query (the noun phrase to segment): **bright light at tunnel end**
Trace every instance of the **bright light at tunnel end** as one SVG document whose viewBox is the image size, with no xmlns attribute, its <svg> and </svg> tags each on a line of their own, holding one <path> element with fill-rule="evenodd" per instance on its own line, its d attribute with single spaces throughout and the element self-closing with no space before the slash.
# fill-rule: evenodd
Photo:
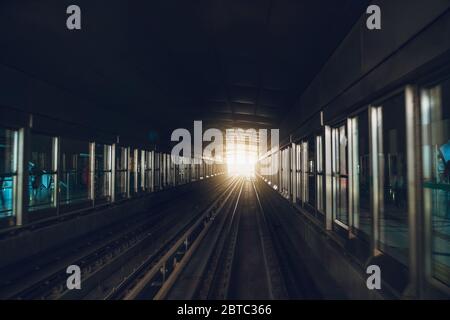
<svg viewBox="0 0 450 320">
<path fill-rule="evenodd" d="M 256 167 L 258 162 L 258 173 L 263 175 L 268 174 L 272 175 L 277 173 L 278 169 L 277 162 L 271 163 L 267 156 L 279 148 L 279 129 L 248 129 L 234 128 L 225 130 L 225 140 L 223 135 L 224 131 L 214 128 L 210 128 L 203 132 L 203 128 L 202 121 L 194 121 L 194 126 L 193 145 L 191 140 L 192 136 L 188 129 L 179 128 L 173 131 L 170 140 L 179 142 L 172 148 L 171 157 L 175 164 L 197 164 L 206 163 L 211 164 L 215 163 L 222 164 L 226 164 L 228 175 L 248 177 L 253 178 L 256 174 Z M 203 142 L 211 142 L 205 148 Z M 270 139 L 267 138 L 270 131 Z M 270 142 L 270 150 L 267 149 Z"/>
<path fill-rule="evenodd" d="M 242 130 L 227 131 L 226 147 L 226 163 L 229 175 L 240 176 L 252 178 L 255 176 L 256 164 L 258 157 L 258 150 L 259 138 L 256 130 L 249 130 L 245 132 Z"/>
<path fill-rule="evenodd" d="M 245 152 L 241 153 L 237 153 L 227 156 L 226 161 L 228 172 L 229 175 L 249 177 L 255 177 L 256 165 L 257 159 L 256 155 L 249 152 Z"/>
</svg>

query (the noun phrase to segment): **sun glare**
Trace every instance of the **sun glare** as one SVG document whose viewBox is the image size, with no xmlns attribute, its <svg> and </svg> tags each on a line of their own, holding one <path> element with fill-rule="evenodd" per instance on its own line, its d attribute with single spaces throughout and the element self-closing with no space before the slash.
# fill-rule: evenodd
<svg viewBox="0 0 450 320">
<path fill-rule="evenodd" d="M 231 143 L 227 142 L 227 152 L 226 159 L 228 171 L 229 175 L 237 175 L 247 177 L 255 177 L 255 168 L 257 160 L 257 146 L 246 143 Z"/>
</svg>

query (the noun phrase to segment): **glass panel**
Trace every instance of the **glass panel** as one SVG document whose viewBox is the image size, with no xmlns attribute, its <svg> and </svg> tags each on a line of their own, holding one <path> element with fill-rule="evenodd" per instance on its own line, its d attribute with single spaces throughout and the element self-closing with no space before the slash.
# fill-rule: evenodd
<svg viewBox="0 0 450 320">
<path fill-rule="evenodd" d="M 280 191 L 287 194 L 288 190 L 287 189 L 287 153 L 288 149 L 285 149 L 281 151 L 281 180 Z"/>
<path fill-rule="evenodd" d="M 382 114 L 383 122 L 382 126 L 383 156 L 383 162 L 384 170 L 380 171 L 383 176 L 383 200 L 384 204 L 381 206 L 380 227 L 380 233 L 381 249 L 407 265 L 408 247 L 407 184 L 406 169 L 406 128 L 404 95 L 402 94 L 389 99 L 382 104 Z"/>
<path fill-rule="evenodd" d="M 111 145 L 96 144 L 95 147 L 95 195 L 96 199 L 109 198 L 110 196 L 111 165 Z"/>
<path fill-rule="evenodd" d="M 54 206 L 55 191 L 54 184 L 54 178 L 56 177 L 56 173 L 53 168 L 53 144 L 54 138 L 49 136 L 32 133 L 30 138 L 31 142 L 30 147 L 31 149 L 29 165 L 29 211 L 50 207 Z"/>
<path fill-rule="evenodd" d="M 303 177 L 302 178 L 302 188 L 303 194 L 302 198 L 304 203 L 308 202 L 309 193 L 308 174 L 308 142 L 303 142 L 302 145 L 302 173 Z"/>
<path fill-rule="evenodd" d="M 275 188 L 275 185 L 278 189 L 279 183 L 279 175 L 281 171 L 280 158 L 280 152 L 278 151 L 274 153 L 272 157 L 274 166 L 274 169 L 272 177 L 272 184 Z"/>
<path fill-rule="evenodd" d="M 183 180 L 182 181 L 183 175 L 183 165 L 179 162 L 177 163 L 179 164 L 175 165 L 175 160 L 176 161 L 180 161 L 180 157 L 175 156 L 174 159 L 173 163 L 174 169 L 174 181 L 175 185 L 181 184 Z"/>
<path fill-rule="evenodd" d="M 280 151 L 281 162 L 281 166 L 280 168 L 281 172 L 280 177 L 281 179 L 279 188 L 280 192 L 284 192 L 285 184 L 284 186 L 285 178 L 284 180 L 285 168 L 285 150 L 281 150 L 283 151 Z"/>
<path fill-rule="evenodd" d="M 371 178 L 369 146 L 369 126 L 368 111 L 366 110 L 355 118 L 356 124 L 354 127 L 354 137 L 355 141 L 354 160 L 356 162 L 354 166 L 355 170 L 353 178 L 354 178 L 354 185 L 355 189 L 353 201 L 354 207 L 354 227 L 369 236 L 372 234 L 372 216 L 370 210 L 370 188 Z"/>
<path fill-rule="evenodd" d="M 17 155 L 17 132 L 8 129 L 0 128 L 0 218 L 8 217 L 13 215 L 13 211 L 15 179 L 17 172 L 17 167 L 16 163 Z"/>
<path fill-rule="evenodd" d="M 136 150 L 131 149 L 130 154 L 129 164 L 130 176 L 129 174 L 130 180 L 130 190 L 131 194 L 133 194 L 137 192 L 137 175 L 136 177 L 137 168 L 136 164 L 137 164 L 136 154 Z"/>
<path fill-rule="evenodd" d="M 297 185 L 296 189 L 297 193 L 296 198 L 297 196 L 297 203 L 301 203 L 302 199 L 302 178 L 301 171 L 302 173 L 301 162 L 301 144 L 297 144 L 295 145 L 296 153 L 296 169 L 297 173 L 296 181 Z"/>
<path fill-rule="evenodd" d="M 146 187 L 148 191 L 152 191 L 153 175 L 152 171 L 153 161 L 153 152 L 146 152 L 146 158 L 147 158 L 145 166 L 146 174 Z"/>
<path fill-rule="evenodd" d="M 167 175 L 167 167 L 166 156 L 165 154 L 161 154 L 161 163 L 162 161 L 161 174 L 162 174 L 161 181 L 162 188 L 165 188 L 167 184 L 167 179 L 166 181 Z M 202 169 L 201 178 L 203 178 L 203 171 Z M 203 170 L 203 165 L 201 165 L 201 166 Z"/>
<path fill-rule="evenodd" d="M 322 135 L 321 137 L 320 135 L 316 137 L 317 160 L 316 158 L 317 168 L 317 202 L 317 210 L 322 213 L 324 212 L 324 208 L 323 204 L 324 204 L 323 182 L 323 150 Z"/>
<path fill-rule="evenodd" d="M 167 187 L 169 186 L 170 180 L 170 163 L 167 154 L 164 154 L 165 172 L 165 180 L 164 186 Z M 203 177 L 206 178 L 206 166 L 207 165 L 203 164 Z"/>
<path fill-rule="evenodd" d="M 344 125 L 339 128 L 339 165 L 340 165 L 339 169 L 339 173 L 342 175 L 347 175 L 347 149 L 348 141 L 346 131 L 346 126 Z"/>
<path fill-rule="evenodd" d="M 161 179 L 160 173 L 160 153 L 156 153 L 154 154 L 155 158 L 154 160 L 155 170 L 154 169 L 155 189 L 158 190 L 159 190 L 161 185 L 161 182 L 160 177 Z M 198 171 L 196 171 L 196 178 L 198 181 Z M 198 165 L 195 165 L 195 169 L 197 170 L 198 169 Z"/>
<path fill-rule="evenodd" d="M 333 195 L 333 208 L 334 218 L 348 227 L 348 174 L 347 162 L 348 155 L 347 151 L 348 143 L 346 125 L 343 125 L 332 130 L 332 164 L 333 176 L 332 180 L 333 186 L 332 185 Z"/>
<path fill-rule="evenodd" d="M 146 190 L 146 173 L 147 161 L 148 159 L 146 155 L 148 153 L 145 151 L 141 150 L 139 153 L 138 175 L 139 180 L 138 187 L 140 192 Z"/>
<path fill-rule="evenodd" d="M 339 179 L 339 200 L 338 198 L 339 204 L 337 214 L 337 220 L 345 224 L 346 225 L 348 225 L 348 178 L 346 177 L 341 176 Z"/>
<path fill-rule="evenodd" d="M 308 202 L 311 207 L 315 208 L 316 206 L 316 180 L 315 169 L 316 145 L 315 138 L 316 137 L 312 136 L 308 139 L 308 161 L 307 165 L 308 179 L 309 194 L 308 198 Z"/>
<path fill-rule="evenodd" d="M 276 186 L 278 187 L 276 188 L 280 188 L 280 176 L 282 168 L 281 157 L 281 152 L 279 151 L 277 152 L 276 152 L 274 157 L 274 161 L 277 166 L 278 170 L 277 170 L 275 175 L 274 176 L 274 181 L 273 185 Z"/>
<path fill-rule="evenodd" d="M 61 139 L 61 159 L 60 168 L 61 172 L 60 181 L 60 203 L 67 204 L 82 200 L 86 200 L 88 199 L 90 183 L 89 154 L 89 143 L 70 139 Z"/>
<path fill-rule="evenodd" d="M 286 148 L 288 149 L 285 149 L 285 166 L 284 187 L 287 194 L 288 195 L 290 195 L 290 166 L 289 162 L 290 158 L 289 159 L 290 153 L 290 148 Z"/>
<path fill-rule="evenodd" d="M 434 277 L 450 287 L 450 104 L 450 79 L 430 89 L 425 91 L 422 102 L 422 114 L 423 152 L 423 171 L 424 205 L 427 216 L 431 220 L 432 232 L 431 236 L 432 272 Z"/>
<path fill-rule="evenodd" d="M 171 155 L 167 155 L 167 160 L 169 168 L 168 181 L 169 186 L 172 186 L 174 182 L 174 170 L 175 168 L 170 156 Z M 206 167 L 206 175 L 207 177 L 210 176 L 210 167 L 209 165 L 205 165 Z"/>
<path fill-rule="evenodd" d="M 166 186 L 166 172 L 167 168 L 166 163 L 166 158 L 165 154 L 161 154 L 160 160 L 161 162 L 161 188 L 165 188 Z M 203 177 L 203 165 L 200 165 L 202 170 L 201 171 L 200 176 L 201 180 Z"/>
<path fill-rule="evenodd" d="M 116 170 L 115 177 L 115 191 L 116 199 L 127 198 L 127 172 L 128 164 L 127 160 L 128 156 L 128 148 L 116 146 L 115 159 Z"/>
</svg>

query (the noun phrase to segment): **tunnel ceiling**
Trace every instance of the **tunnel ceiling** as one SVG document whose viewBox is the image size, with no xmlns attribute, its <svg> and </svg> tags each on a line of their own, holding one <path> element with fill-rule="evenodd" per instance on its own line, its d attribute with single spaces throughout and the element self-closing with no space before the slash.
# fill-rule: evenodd
<svg viewBox="0 0 450 320">
<path fill-rule="evenodd" d="M 355 0 L 309 0 L 213 0 L 191 1 L 182 0 L 138 1 L 68 1 L 56 0 L 52 1 L 3 1 L 0 5 L 0 18 L 1 38 L 0 63 L 53 86 L 58 89 L 82 97 L 98 106 L 93 110 L 79 110 L 107 120 L 111 110 L 122 120 L 121 130 L 158 130 L 162 135 L 178 127 L 192 127 L 193 120 L 203 120 L 206 127 L 277 127 L 292 106 L 364 11 L 367 1 Z M 66 26 L 66 7 L 70 4 L 80 5 L 82 12 L 82 31 L 67 31 Z"/>
</svg>

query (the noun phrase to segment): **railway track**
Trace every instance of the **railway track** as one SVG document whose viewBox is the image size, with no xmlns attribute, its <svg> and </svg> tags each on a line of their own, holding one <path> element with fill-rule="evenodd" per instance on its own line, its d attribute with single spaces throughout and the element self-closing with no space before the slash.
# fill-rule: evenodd
<svg viewBox="0 0 450 320">
<path fill-rule="evenodd" d="M 225 191 L 221 192 L 219 196 L 209 208 L 200 216 L 195 219 L 175 236 L 152 257 L 150 257 L 146 260 L 118 286 L 105 298 L 107 299 L 122 299 L 126 300 L 137 299 L 162 299 L 175 282 L 180 272 L 192 256 L 218 215 L 222 212 L 223 208 L 227 206 L 229 200 L 242 183 L 238 178 L 228 185 Z"/>
<path fill-rule="evenodd" d="M 179 259 L 174 259 L 174 254 L 179 243 L 167 254 L 166 264 L 154 265 L 148 276 L 137 276 L 134 288 L 121 298 L 130 299 L 209 299 L 219 300 L 226 299 L 290 299 L 309 298 L 310 284 L 305 282 L 308 274 L 298 275 L 298 259 L 292 257 L 292 245 L 283 234 L 281 224 L 277 219 L 276 209 L 271 199 L 262 199 L 275 196 L 266 190 L 260 190 L 254 180 L 240 179 L 239 183 L 229 190 L 224 201 L 213 217 L 208 222 L 208 227 L 203 228 L 190 249 Z M 154 276 L 171 261 L 171 266 L 168 277 L 159 282 Z M 304 290 L 305 283 L 308 290 Z"/>
<path fill-rule="evenodd" d="M 216 255 L 215 261 L 211 263 L 209 272 L 213 276 L 204 280 L 196 298 L 203 299 L 287 299 L 285 286 L 277 256 L 272 245 L 272 239 L 269 233 L 263 209 L 253 180 L 247 180 L 244 187 L 245 192 L 238 205 L 234 217 L 223 236 L 225 241 L 215 249 L 221 253 Z"/>
<path fill-rule="evenodd" d="M 181 200 L 179 206 L 174 208 L 170 207 L 162 208 L 162 204 L 153 209 L 161 209 L 151 214 L 145 213 L 139 215 L 133 220 L 107 227 L 86 239 L 80 243 L 76 243 L 71 246 L 66 245 L 63 250 L 48 254 L 32 265 L 25 265 L 20 269 L 3 270 L 9 276 L 8 281 L 1 282 L 0 294 L 3 299 L 50 299 L 81 298 L 89 293 L 96 285 L 100 281 L 136 255 L 146 253 L 142 251 L 144 247 L 154 247 L 158 245 L 157 241 L 164 231 L 180 222 L 179 213 L 187 203 Z M 71 264 L 79 265 L 82 271 L 83 290 L 74 290 L 70 291 L 66 289 L 66 267 Z M 233 181 L 229 180 L 204 183 L 205 190 L 212 190 L 214 194 L 220 194 L 223 189 Z M 194 203 L 197 213 L 192 219 L 194 219 L 204 211 L 200 208 L 206 208 L 217 199 L 206 197 Z M 190 194 L 184 194 L 178 199 L 187 201 Z"/>
<path fill-rule="evenodd" d="M 189 193 L 177 199 L 177 205 L 167 207 L 150 215 L 142 215 L 124 225 L 116 225 L 106 229 L 67 251 L 65 256 L 56 253 L 51 259 L 43 258 L 40 265 L 27 267 L 37 269 L 34 275 L 26 277 L 9 292 L 7 299 L 125 299 L 301 299 L 319 296 L 301 263 L 293 254 L 295 245 L 285 233 L 281 219 L 277 212 L 277 206 L 273 192 L 252 180 L 241 178 L 230 178 L 214 183 L 205 184 L 203 194 L 208 193 L 207 197 L 191 202 L 193 215 L 179 215 L 179 211 L 186 211 L 186 205 L 189 201 Z M 66 290 L 66 266 L 74 263 L 82 269 L 82 290 Z M 39 272 L 41 268 L 47 272 Z"/>
<path fill-rule="evenodd" d="M 147 278 L 138 290 L 124 298 L 139 299 L 211 299 L 215 300 L 232 299 L 303 299 L 316 298 L 320 296 L 304 267 L 300 258 L 294 254 L 295 244 L 290 241 L 278 216 L 273 192 L 251 180 L 241 179 L 226 199 L 211 221 L 208 227 L 202 230 L 202 236 L 198 237 L 188 253 L 174 264 L 170 277 L 164 280 L 164 285 L 158 286 L 158 290 L 150 291 L 142 289 L 152 282 Z"/>
</svg>

